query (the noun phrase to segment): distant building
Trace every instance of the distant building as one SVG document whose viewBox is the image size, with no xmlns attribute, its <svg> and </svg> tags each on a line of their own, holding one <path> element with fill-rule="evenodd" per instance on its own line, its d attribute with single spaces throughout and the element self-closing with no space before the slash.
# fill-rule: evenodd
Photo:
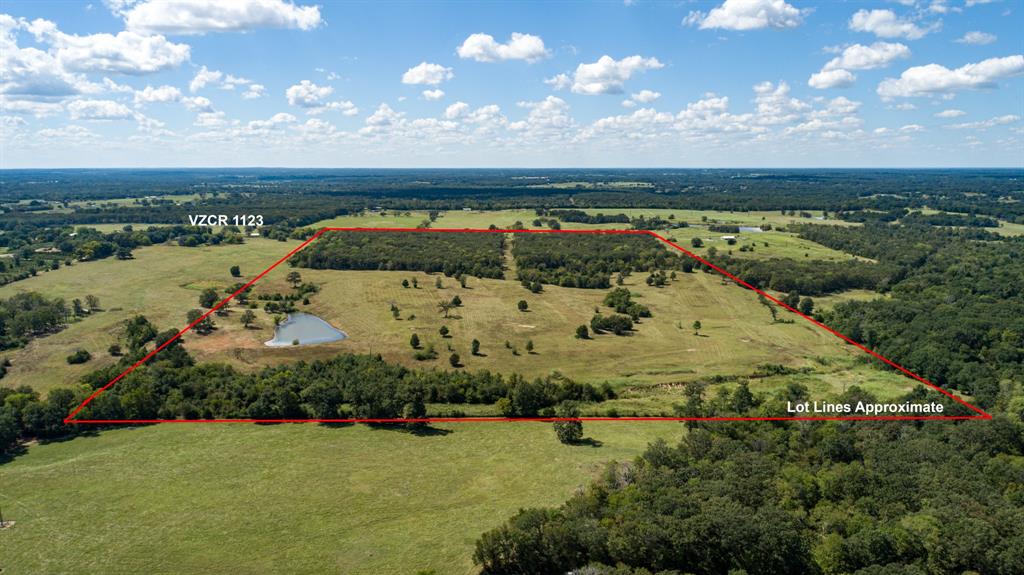
<svg viewBox="0 0 1024 575">
<path fill-rule="evenodd" d="M 720 239 L 728 241 L 729 240 L 735 240 L 736 238 L 736 236 L 732 235 L 724 235 L 720 237 L 722 238 Z"/>
</svg>

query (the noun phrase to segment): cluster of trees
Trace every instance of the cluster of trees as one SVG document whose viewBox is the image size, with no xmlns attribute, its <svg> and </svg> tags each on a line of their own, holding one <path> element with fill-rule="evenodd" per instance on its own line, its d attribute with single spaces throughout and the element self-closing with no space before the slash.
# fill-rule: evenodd
<svg viewBox="0 0 1024 575">
<path fill-rule="evenodd" d="M 972 572 L 1006 575 L 1024 572 L 1024 497 L 1020 497 L 1024 430 L 1019 422 L 1000 416 L 991 421 L 910 425 L 903 422 L 821 422 L 793 424 L 746 422 L 723 425 L 691 423 L 689 433 L 674 447 L 659 439 L 633 462 L 609 464 L 602 475 L 560 507 L 524 509 L 477 540 L 474 559 L 484 574 L 545 573 L 718 575 L 728 573 L 766 574 L 949 575 Z M 743 385 L 716 398 L 728 412 L 750 413 L 760 401 Z M 853 388 L 845 400 L 868 396 Z"/>
<path fill-rule="evenodd" d="M 529 380 L 515 374 L 507 376 L 486 371 L 471 372 L 412 369 L 385 362 L 380 356 L 340 355 L 331 359 L 309 363 L 301 362 L 266 369 L 256 373 L 241 373 L 228 366 L 216 364 L 194 365 L 180 342 L 174 342 L 145 366 L 136 370 L 88 406 L 84 417 L 108 419 L 191 418 L 390 418 L 424 417 L 424 403 L 475 404 L 497 404 L 502 413 L 513 416 L 551 415 L 553 407 L 565 401 L 596 402 L 615 397 L 610 388 L 575 382 L 558 375 Z M 118 365 L 93 372 L 84 379 L 93 387 L 102 386 L 129 362 L 137 361 L 136 353 L 129 353 Z"/>
<path fill-rule="evenodd" d="M 51 299 L 34 292 L 26 292 L 17 294 L 7 299 L 0 299 L 0 350 L 15 348 L 24 345 L 32 338 L 58 331 L 67 325 L 70 311 L 62 299 Z"/>
<path fill-rule="evenodd" d="M 999 227 L 999 222 L 995 219 L 991 217 L 983 217 L 972 214 L 955 214 L 943 212 L 932 214 L 925 214 L 915 211 L 900 219 L 901 223 L 908 224 L 921 223 L 936 226 L 973 227 L 980 227 L 995 228 Z"/>
<path fill-rule="evenodd" d="M 524 234 L 514 242 L 513 253 L 516 262 L 518 279 L 525 284 L 548 284 L 570 287 L 600 289 L 611 287 L 611 274 L 619 272 L 652 271 L 680 266 L 680 257 L 668 251 L 655 239 L 650 236 L 582 234 Z"/>
<path fill-rule="evenodd" d="M 646 306 L 632 300 L 633 295 L 627 288 L 617 287 L 609 292 L 605 297 L 603 301 L 604 305 L 611 307 L 618 313 L 627 315 L 631 317 L 634 322 L 643 317 L 652 317 L 650 309 Z"/>
<path fill-rule="evenodd" d="M 1024 377 L 1024 255 L 1024 239 L 999 236 L 976 229 L 957 230 L 931 226 L 869 225 L 853 228 L 802 226 L 801 236 L 896 267 L 897 272 L 887 287 L 891 297 L 869 301 L 843 303 L 818 315 L 832 327 L 940 385 L 962 390 L 984 407 L 993 402 L 1002 380 Z"/>
<path fill-rule="evenodd" d="M 707 259 L 753 286 L 784 292 L 796 292 L 809 295 L 821 295 L 853 289 L 884 290 L 902 271 L 897 266 L 868 262 L 852 259 L 840 262 L 819 260 L 800 260 L 789 258 L 756 259 L 752 258 L 735 258 L 718 252 Z"/>
<path fill-rule="evenodd" d="M 106 233 L 91 228 L 62 225 L 48 227 L 18 222 L 0 226 L 0 247 L 7 248 L 10 257 L 0 260 L 0 285 L 28 278 L 43 271 L 59 269 L 63 265 L 72 265 L 76 261 L 91 261 L 115 257 L 122 260 L 131 259 L 133 250 L 139 247 L 171 242 L 188 247 L 210 245 L 242 243 L 243 237 L 237 228 L 227 228 L 214 232 L 212 228 L 180 225 L 175 226 L 149 227 L 144 230 L 136 230 L 130 225 L 124 226 L 122 230 Z"/>
<path fill-rule="evenodd" d="M 605 315 L 598 313 L 592 317 L 590 324 L 590 329 L 596 334 L 608 332 L 618 335 L 625 335 L 632 331 L 634 326 L 634 321 L 630 316 L 618 314 Z M 578 328 L 577 335 L 580 339 L 586 339 L 586 337 L 582 336 Z"/>
<path fill-rule="evenodd" d="M 317 269 L 396 270 L 441 273 L 450 276 L 472 275 L 478 277 L 503 278 L 502 260 L 503 234 L 467 233 L 336 232 L 326 234 L 288 260 L 292 265 Z"/>
<path fill-rule="evenodd" d="M 550 209 L 538 208 L 536 211 L 537 216 L 548 216 L 556 218 L 562 222 L 573 223 L 598 224 L 621 223 L 630 223 L 630 217 L 623 213 L 613 214 L 605 214 L 601 213 L 593 214 L 589 214 L 581 210 L 565 209 Z"/>
</svg>

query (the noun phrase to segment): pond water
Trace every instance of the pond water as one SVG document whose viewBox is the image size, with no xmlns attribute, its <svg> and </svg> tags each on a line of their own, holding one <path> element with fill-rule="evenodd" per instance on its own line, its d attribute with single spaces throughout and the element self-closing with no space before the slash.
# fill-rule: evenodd
<svg viewBox="0 0 1024 575">
<path fill-rule="evenodd" d="M 763 231 L 760 227 L 740 226 L 739 227 L 740 232 L 746 232 L 759 233 Z"/>
<path fill-rule="evenodd" d="M 300 312 L 296 312 L 288 315 L 286 320 L 276 326 L 274 339 L 265 342 L 265 345 L 275 347 L 294 345 L 294 341 L 298 340 L 298 345 L 309 345 L 339 341 L 347 338 L 347 334 L 337 329 L 322 319 L 314 315 Z"/>
</svg>

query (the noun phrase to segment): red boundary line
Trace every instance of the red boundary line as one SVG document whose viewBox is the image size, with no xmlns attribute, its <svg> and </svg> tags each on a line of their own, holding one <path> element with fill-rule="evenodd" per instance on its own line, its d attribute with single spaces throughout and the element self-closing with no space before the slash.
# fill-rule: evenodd
<svg viewBox="0 0 1024 575">
<path fill-rule="evenodd" d="M 481 229 L 461 228 L 457 229 L 325 227 L 285 255 L 244 285 L 102 387 L 96 390 L 64 419 L 65 424 L 139 424 L 162 423 L 437 423 L 445 422 L 600 421 L 875 421 L 898 420 L 904 421 L 992 419 L 991 415 L 917 374 L 792 307 L 653 231 L 647 230 L 585 230 L 567 229 L 553 230 L 543 229 L 533 230 Z M 424 233 L 543 233 L 621 235 L 649 235 L 748 289 L 753 291 L 901 372 L 906 376 L 926 385 L 974 411 L 977 415 L 957 416 L 926 415 L 918 416 L 805 416 L 783 417 L 632 417 L 526 418 L 480 417 L 403 419 L 398 418 L 370 419 L 154 419 L 133 420 L 74 419 L 89 403 L 230 301 L 327 231 L 336 232 L 401 232 Z"/>
</svg>

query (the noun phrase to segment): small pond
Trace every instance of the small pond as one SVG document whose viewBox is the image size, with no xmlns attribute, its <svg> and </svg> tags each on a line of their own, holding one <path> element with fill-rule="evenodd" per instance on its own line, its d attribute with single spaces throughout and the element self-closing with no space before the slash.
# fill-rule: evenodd
<svg viewBox="0 0 1024 575">
<path fill-rule="evenodd" d="M 744 232 L 759 233 L 763 231 L 760 227 L 740 226 L 739 227 L 740 232 Z"/>
<path fill-rule="evenodd" d="M 288 315 L 286 320 L 276 326 L 274 339 L 265 342 L 265 345 L 275 347 L 292 346 L 296 340 L 299 345 L 309 345 L 339 341 L 347 338 L 347 334 L 337 329 L 322 319 L 314 315 L 300 312 L 296 312 Z"/>
</svg>

